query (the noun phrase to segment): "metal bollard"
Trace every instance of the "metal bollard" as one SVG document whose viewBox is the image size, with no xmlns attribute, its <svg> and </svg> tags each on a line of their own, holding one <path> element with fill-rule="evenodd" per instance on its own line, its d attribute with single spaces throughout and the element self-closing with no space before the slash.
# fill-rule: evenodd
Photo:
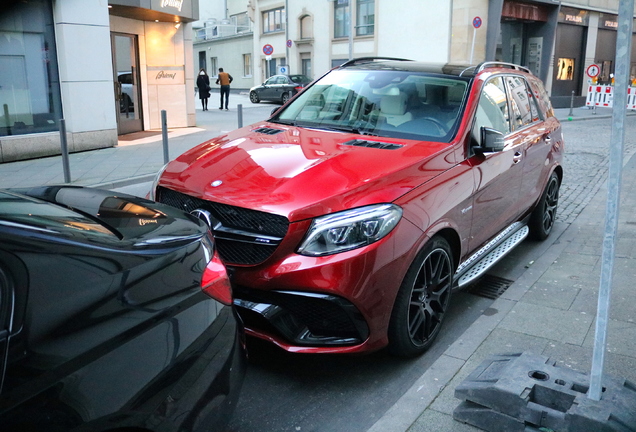
<svg viewBox="0 0 636 432">
<path fill-rule="evenodd" d="M 71 179 L 68 148 L 66 132 L 65 119 L 60 119 L 59 127 L 61 144 L 62 162 L 63 166 L 64 178 L 64 183 L 70 183 Z"/>
<path fill-rule="evenodd" d="M 238 128 L 242 128 L 243 126 L 243 119 L 242 104 L 238 104 L 237 106 L 238 120 Z"/>
<path fill-rule="evenodd" d="M 575 92 L 574 89 L 571 93 L 571 101 L 569 115 L 570 117 L 573 116 L 573 110 L 574 98 Z"/>
<path fill-rule="evenodd" d="M 168 134 L 167 129 L 167 115 L 166 110 L 161 110 L 162 137 L 163 148 L 164 164 L 167 164 L 169 161 Z"/>
</svg>

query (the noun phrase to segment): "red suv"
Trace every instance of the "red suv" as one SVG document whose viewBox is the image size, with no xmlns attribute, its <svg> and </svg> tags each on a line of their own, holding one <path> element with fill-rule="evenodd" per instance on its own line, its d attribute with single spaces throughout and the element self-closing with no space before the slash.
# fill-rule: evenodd
<svg viewBox="0 0 636 432">
<path fill-rule="evenodd" d="M 554 225 L 563 170 L 561 163 L 564 148 L 561 128 L 540 80 L 520 65 L 487 62 L 476 66 L 434 65 L 399 59 L 364 58 L 352 60 L 326 73 L 273 114 L 269 120 L 233 131 L 199 145 L 165 166 L 153 189 L 157 200 L 185 210 L 205 220 L 214 232 L 219 251 L 232 276 L 236 305 L 249 334 L 269 341 L 288 351 L 310 353 L 355 353 L 387 347 L 395 355 L 410 356 L 423 352 L 438 334 L 454 289 L 471 283 L 528 235 L 545 240 Z"/>
</svg>

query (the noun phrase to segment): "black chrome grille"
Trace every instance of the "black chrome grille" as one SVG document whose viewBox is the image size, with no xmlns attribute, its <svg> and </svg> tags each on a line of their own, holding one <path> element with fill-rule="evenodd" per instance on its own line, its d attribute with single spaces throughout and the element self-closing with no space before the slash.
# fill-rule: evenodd
<svg viewBox="0 0 636 432">
<path fill-rule="evenodd" d="M 283 132 L 283 130 L 279 129 L 270 128 L 264 127 L 263 127 L 253 130 L 253 132 L 265 134 L 270 135 L 274 135 Z"/>
<path fill-rule="evenodd" d="M 342 143 L 343 145 L 347 145 L 380 149 L 395 150 L 404 146 L 398 144 L 373 141 L 357 139 L 356 139 Z"/>
<path fill-rule="evenodd" d="M 362 315 L 353 304 L 342 298 L 329 295 L 294 292 L 264 291 L 250 289 L 240 286 L 234 286 L 235 304 L 247 327 L 276 332 L 292 343 L 302 345 L 354 345 L 363 342 L 368 336 L 368 327 Z M 276 313 L 263 312 L 269 307 L 276 307 Z"/>
<path fill-rule="evenodd" d="M 241 239 L 223 238 L 223 234 L 216 235 L 216 243 L 222 259 L 228 264 L 251 265 L 260 263 L 267 259 L 276 249 L 277 244 L 267 244 L 257 241 L 262 236 L 269 236 L 281 238 L 286 235 L 289 223 L 285 217 L 263 212 L 209 201 L 190 196 L 167 188 L 159 187 L 157 193 L 157 201 L 188 212 L 198 209 L 206 210 L 221 223 L 223 229 L 232 230 L 240 230 L 244 234 Z"/>
</svg>

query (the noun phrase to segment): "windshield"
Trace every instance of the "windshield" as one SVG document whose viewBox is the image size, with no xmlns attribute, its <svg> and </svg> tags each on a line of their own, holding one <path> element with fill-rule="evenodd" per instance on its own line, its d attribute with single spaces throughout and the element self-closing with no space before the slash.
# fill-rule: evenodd
<svg viewBox="0 0 636 432">
<path fill-rule="evenodd" d="M 459 113 L 464 102 L 468 81 L 461 78 L 402 71 L 385 71 L 334 70 L 297 97 L 292 103 L 274 116 L 271 121 L 284 124 L 323 129 L 331 129 L 369 135 L 447 142 L 453 137 L 458 125 Z"/>
</svg>

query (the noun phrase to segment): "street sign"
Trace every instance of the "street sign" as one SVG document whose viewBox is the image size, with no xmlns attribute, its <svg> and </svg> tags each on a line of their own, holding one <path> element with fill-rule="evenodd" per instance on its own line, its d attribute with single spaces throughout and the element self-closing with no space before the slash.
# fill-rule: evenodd
<svg viewBox="0 0 636 432">
<path fill-rule="evenodd" d="M 265 55 L 269 55 L 273 54 L 274 48 L 273 50 L 273 46 L 269 44 L 265 44 L 263 47 L 263 52 Z"/>
<path fill-rule="evenodd" d="M 279 66 L 279 74 L 281 74 L 286 75 L 288 72 L 287 66 Z"/>
<path fill-rule="evenodd" d="M 590 78 L 594 78 L 598 76 L 600 72 L 600 68 L 598 65 L 594 64 L 592 64 L 586 69 L 586 73 Z"/>
<path fill-rule="evenodd" d="M 291 48 L 292 46 L 292 40 L 287 40 L 286 44 L 287 46 L 287 47 Z"/>
<path fill-rule="evenodd" d="M 473 20 L 473 27 L 476 29 L 480 28 L 482 24 L 482 19 L 478 16 L 476 16 Z"/>
</svg>

